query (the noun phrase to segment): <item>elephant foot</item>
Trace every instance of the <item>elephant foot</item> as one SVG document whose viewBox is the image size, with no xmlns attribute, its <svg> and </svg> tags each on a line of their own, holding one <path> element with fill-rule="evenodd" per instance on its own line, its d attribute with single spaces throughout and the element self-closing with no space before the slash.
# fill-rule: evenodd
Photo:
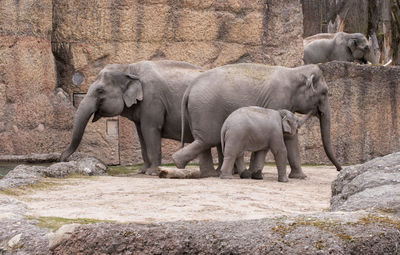
<svg viewBox="0 0 400 255">
<path fill-rule="evenodd" d="M 145 174 L 148 168 L 147 166 L 142 166 L 138 171 L 139 174 Z"/>
<path fill-rule="evenodd" d="M 263 179 L 263 175 L 262 170 L 259 170 L 251 174 L 251 178 L 254 179 L 261 180 Z"/>
<path fill-rule="evenodd" d="M 213 177 L 218 177 L 219 175 L 219 173 L 213 169 L 211 170 L 207 170 L 205 171 L 201 169 L 200 172 L 200 178 Z"/>
<path fill-rule="evenodd" d="M 174 153 L 172 156 L 173 161 L 175 165 L 178 169 L 184 169 L 188 162 L 186 162 L 182 160 L 179 159 L 179 155 L 176 154 L 178 153 Z"/>
<path fill-rule="evenodd" d="M 218 177 L 220 177 L 220 179 L 233 179 L 233 176 L 228 174 L 222 174 Z"/>
<path fill-rule="evenodd" d="M 251 171 L 247 170 L 243 171 L 240 175 L 240 178 L 243 179 L 249 179 L 253 176 L 252 175 Z"/>
<path fill-rule="evenodd" d="M 288 176 L 284 176 L 282 177 L 278 177 L 278 182 L 287 182 L 290 180 L 286 177 Z"/>
<path fill-rule="evenodd" d="M 306 176 L 302 171 L 298 171 L 294 172 L 293 169 L 289 175 L 289 178 L 298 179 L 303 179 L 307 178 L 307 174 Z"/>
<path fill-rule="evenodd" d="M 158 176 L 159 172 L 158 169 L 150 168 L 148 168 L 145 172 L 146 175 L 157 176 Z"/>
</svg>

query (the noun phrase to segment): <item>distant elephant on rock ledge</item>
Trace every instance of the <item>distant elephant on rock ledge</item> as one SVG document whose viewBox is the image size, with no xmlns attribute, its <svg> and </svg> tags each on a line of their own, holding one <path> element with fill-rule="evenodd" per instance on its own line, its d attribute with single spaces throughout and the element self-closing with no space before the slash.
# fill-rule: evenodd
<svg viewBox="0 0 400 255">
<path fill-rule="evenodd" d="M 188 86 L 201 72 L 201 68 L 185 62 L 171 61 L 144 61 L 133 64 L 111 64 L 102 69 L 94 82 L 89 88 L 86 95 L 80 104 L 75 116 L 71 145 L 61 154 L 60 160 L 65 161 L 77 148 L 82 138 L 86 126 L 90 118 L 94 113 L 93 123 L 102 117 L 110 117 L 120 115 L 130 119 L 135 123 L 141 146 L 142 156 L 145 163 L 140 172 L 152 175 L 158 174 L 158 167 L 161 163 L 161 138 L 167 138 L 177 140 L 181 140 L 181 102 L 184 92 Z M 206 151 L 200 159 L 200 169 L 208 159 L 207 165 L 212 165 L 211 151 Z M 191 132 L 185 132 L 184 142 L 192 142 L 193 138 Z M 190 130 L 187 121 L 185 130 Z"/>
<path fill-rule="evenodd" d="M 337 60 L 338 61 L 359 62 L 365 64 L 369 62 L 376 65 L 378 61 L 370 44 L 366 37 L 360 33 L 351 33 L 339 32 L 334 34 L 318 34 L 304 39 L 305 44 L 304 47 L 304 64 L 312 64 L 323 63 Z"/>
</svg>

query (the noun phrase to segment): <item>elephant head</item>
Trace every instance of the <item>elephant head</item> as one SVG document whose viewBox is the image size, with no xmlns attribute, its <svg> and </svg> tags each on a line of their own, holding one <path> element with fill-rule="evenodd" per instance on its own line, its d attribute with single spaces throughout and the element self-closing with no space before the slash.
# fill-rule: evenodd
<svg viewBox="0 0 400 255">
<path fill-rule="evenodd" d="M 279 112 L 282 118 L 282 127 L 284 135 L 288 135 L 292 136 L 296 134 L 297 134 L 297 130 L 311 117 L 315 115 L 314 111 L 310 111 L 306 116 L 301 119 L 300 119 L 293 113 L 287 110 L 281 109 L 283 110 L 279 110 Z"/>
<path fill-rule="evenodd" d="M 359 33 L 355 33 L 351 34 L 347 34 L 345 37 L 346 43 L 348 45 L 346 45 L 348 49 L 355 61 L 358 61 L 365 64 L 369 62 L 373 64 L 377 64 L 379 62 L 376 58 L 373 50 L 372 47 L 367 39 L 363 34 Z"/>
<path fill-rule="evenodd" d="M 86 95 L 79 105 L 79 106 L 75 115 L 72 138 L 70 145 L 61 155 L 60 160 L 64 161 L 76 150 L 80 143 L 87 124 L 91 116 L 94 115 L 92 122 L 96 121 L 102 117 L 110 117 L 120 115 L 123 111 L 125 107 L 130 107 L 143 99 L 143 90 L 140 78 L 130 73 L 118 71 L 117 65 L 110 65 L 101 70 L 96 79 L 90 86 Z"/>
<path fill-rule="evenodd" d="M 293 99 L 295 107 L 292 111 L 308 115 L 304 119 L 300 121 L 301 126 L 310 116 L 314 115 L 319 118 L 323 146 L 327 156 L 336 167 L 339 172 L 342 169 L 335 156 L 332 149 L 330 133 L 331 127 L 331 113 L 328 95 L 328 87 L 320 69 L 317 65 L 306 65 L 298 68 L 296 84 L 298 83 L 296 95 Z"/>
<path fill-rule="evenodd" d="M 295 114 L 287 110 L 279 110 L 282 120 L 282 128 L 284 135 L 288 135 L 292 136 L 296 134 L 297 134 L 297 130 L 299 126 L 299 120 Z"/>
</svg>

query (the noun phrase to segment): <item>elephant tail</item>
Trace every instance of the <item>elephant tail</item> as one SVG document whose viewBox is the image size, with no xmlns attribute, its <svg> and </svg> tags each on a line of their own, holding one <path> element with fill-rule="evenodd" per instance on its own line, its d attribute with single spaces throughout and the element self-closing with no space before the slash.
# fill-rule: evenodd
<svg viewBox="0 0 400 255">
<path fill-rule="evenodd" d="M 181 104 L 181 148 L 185 147 L 184 146 L 185 124 L 185 116 L 186 116 L 188 111 L 187 110 L 188 99 L 191 87 L 190 85 L 186 90 L 183 96 Z"/>
<path fill-rule="evenodd" d="M 222 156 L 224 153 L 224 148 L 225 138 L 226 128 L 225 130 L 224 125 L 221 130 L 221 146 Z"/>
</svg>

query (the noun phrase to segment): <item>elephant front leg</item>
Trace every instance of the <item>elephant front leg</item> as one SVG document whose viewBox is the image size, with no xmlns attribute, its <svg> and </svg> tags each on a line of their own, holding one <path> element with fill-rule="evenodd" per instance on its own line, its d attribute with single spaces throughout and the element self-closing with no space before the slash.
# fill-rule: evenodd
<svg viewBox="0 0 400 255">
<path fill-rule="evenodd" d="M 246 167 L 244 159 L 244 152 L 241 152 L 237 157 L 235 162 L 233 170 L 233 174 L 239 174 L 241 176 L 242 173 L 246 171 Z"/>
<path fill-rule="evenodd" d="M 147 170 L 150 166 L 150 162 L 148 158 L 147 153 L 146 145 L 144 140 L 143 135 L 141 131 L 140 124 L 137 124 L 135 123 L 136 128 L 139 139 L 141 150 L 142 158 L 144 162 L 143 166 L 139 169 L 139 173 L 144 174 L 145 174 Z"/>
<path fill-rule="evenodd" d="M 158 175 L 158 168 L 161 164 L 161 131 L 157 128 L 149 127 L 151 128 L 144 128 L 142 124 L 142 130 L 143 138 L 144 142 L 146 145 L 147 156 L 149 164 L 147 168 L 145 173 L 148 175 Z"/>
<path fill-rule="evenodd" d="M 276 164 L 278 171 L 278 181 L 281 182 L 288 182 L 288 178 L 286 172 L 286 167 L 287 153 L 287 149 L 286 151 L 285 146 L 282 142 L 282 147 L 284 147 L 277 150 L 272 150 L 276 163 Z"/>
<path fill-rule="evenodd" d="M 305 179 L 307 177 L 303 172 L 301 166 L 300 152 L 298 138 L 298 134 L 297 134 L 293 136 L 285 136 L 284 140 L 287 152 L 287 155 L 288 159 L 291 169 L 291 171 L 289 175 L 289 178 Z"/>
<path fill-rule="evenodd" d="M 263 150 L 261 151 L 253 152 L 251 155 L 249 170 L 247 170 L 251 177 L 253 179 L 263 179 L 263 176 L 262 171 L 264 167 L 265 159 L 267 153 L 268 152 Z"/>
</svg>

